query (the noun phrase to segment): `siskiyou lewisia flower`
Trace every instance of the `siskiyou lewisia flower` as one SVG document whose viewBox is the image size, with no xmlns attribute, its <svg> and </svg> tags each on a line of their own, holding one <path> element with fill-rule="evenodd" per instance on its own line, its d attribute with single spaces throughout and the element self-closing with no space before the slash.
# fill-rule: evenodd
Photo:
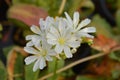
<svg viewBox="0 0 120 80">
<path fill-rule="evenodd" d="M 24 50 L 29 53 L 33 55 L 27 57 L 26 59 L 25 57 L 25 62 L 27 65 L 33 63 L 31 62 L 35 62 L 33 69 L 33 71 L 36 71 L 39 67 L 39 69 L 43 69 L 46 65 L 46 61 L 52 61 L 52 56 L 55 56 L 56 54 L 54 50 L 53 48 L 52 50 L 52 46 L 51 46 L 44 41 L 44 42 L 41 43 L 43 44 L 38 44 L 34 47 L 36 48 L 34 48 L 30 46 L 28 46 L 24 47 Z"/>
<path fill-rule="evenodd" d="M 58 25 L 54 26 L 54 25 L 50 27 L 50 30 L 47 34 L 47 42 L 52 45 L 55 46 L 55 50 L 58 54 L 65 53 L 65 55 L 67 58 L 71 58 L 72 56 L 72 54 L 70 48 L 76 48 L 80 46 L 80 42 L 76 40 L 78 39 L 73 35 L 71 34 L 71 30 L 66 24 L 63 19 L 61 19 L 58 21 Z"/>
<path fill-rule="evenodd" d="M 28 40 L 29 41 L 24 48 L 24 50 L 32 55 L 25 58 L 25 62 L 27 65 L 32 63 L 35 62 L 34 64 L 33 71 L 36 71 L 38 69 L 43 69 L 46 65 L 47 67 L 46 62 L 48 61 L 52 61 L 53 56 L 54 57 L 58 58 L 59 57 L 63 57 L 60 55 L 64 55 L 67 58 L 72 58 L 73 56 L 73 52 L 74 54 L 79 46 L 80 48 L 80 45 L 82 42 L 83 37 L 93 38 L 95 37 L 91 35 L 88 33 L 92 33 L 96 32 L 96 29 L 93 27 L 86 27 L 91 21 L 90 19 L 86 19 L 80 22 L 79 19 L 79 13 L 77 12 L 76 11 L 73 15 L 73 21 L 70 16 L 65 12 L 65 14 L 66 18 L 59 17 L 53 18 L 48 16 L 45 20 L 41 19 L 40 18 L 40 22 L 39 20 L 40 27 L 33 25 L 32 25 L 30 29 L 35 34 L 26 36 L 26 40 Z"/>
<path fill-rule="evenodd" d="M 96 32 L 96 28 L 95 27 L 86 27 L 91 22 L 91 20 L 87 18 L 87 19 L 85 19 L 80 22 L 80 20 L 79 20 L 79 13 L 78 12 L 74 12 L 74 14 L 73 14 L 73 21 L 70 16 L 67 14 L 67 12 L 65 12 L 66 19 L 65 20 L 68 26 L 70 27 L 74 35 L 74 33 L 79 40 L 82 37 L 94 38 L 94 36 L 91 35 L 89 33 L 93 33 Z M 80 23 L 79 22 L 80 22 Z M 85 27 L 85 28 L 84 28 Z"/>
</svg>

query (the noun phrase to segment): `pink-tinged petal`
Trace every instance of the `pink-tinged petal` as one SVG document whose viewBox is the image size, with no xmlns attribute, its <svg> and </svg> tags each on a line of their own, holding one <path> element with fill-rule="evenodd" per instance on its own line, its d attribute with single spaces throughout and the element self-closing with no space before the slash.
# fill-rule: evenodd
<svg viewBox="0 0 120 80">
<path fill-rule="evenodd" d="M 35 72 L 39 67 L 40 59 L 38 59 L 35 63 L 33 68 L 33 72 Z"/>
<path fill-rule="evenodd" d="M 92 21 L 90 19 L 86 19 L 82 21 L 81 22 L 78 26 L 77 30 L 81 29 L 81 28 L 86 26 Z"/>
<path fill-rule="evenodd" d="M 31 47 L 24 47 L 24 50 L 29 53 L 32 54 L 38 54 L 39 52 L 33 48 Z"/>
<path fill-rule="evenodd" d="M 80 30 L 80 32 L 91 33 L 92 33 L 96 32 L 96 28 L 94 27 L 87 27 L 85 28 Z"/>
<path fill-rule="evenodd" d="M 62 52 L 64 47 L 59 45 L 58 43 L 55 48 L 55 50 L 57 53 L 61 53 Z"/>
<path fill-rule="evenodd" d="M 36 33 L 37 34 L 41 34 L 40 29 L 40 28 L 34 25 L 33 24 L 30 28 L 32 32 Z"/>
<path fill-rule="evenodd" d="M 64 48 L 64 52 L 67 58 L 72 58 L 73 55 L 72 54 L 69 47 L 65 46 Z"/>
<path fill-rule="evenodd" d="M 39 63 L 39 68 L 42 69 L 46 66 L 46 63 L 44 58 L 42 56 Z"/>
<path fill-rule="evenodd" d="M 37 56 L 29 56 L 27 57 L 26 57 L 24 61 L 25 61 L 26 65 L 28 65 L 35 61 L 37 58 Z"/>
</svg>

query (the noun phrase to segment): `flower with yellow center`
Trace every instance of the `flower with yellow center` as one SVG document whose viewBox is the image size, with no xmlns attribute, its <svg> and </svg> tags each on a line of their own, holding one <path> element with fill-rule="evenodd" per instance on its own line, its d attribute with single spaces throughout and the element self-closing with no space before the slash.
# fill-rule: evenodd
<svg viewBox="0 0 120 80">
<path fill-rule="evenodd" d="M 52 56 L 55 56 L 56 55 L 54 50 L 50 48 L 52 47 L 48 44 L 44 42 L 43 41 L 42 45 L 38 44 L 40 45 L 35 46 L 35 48 L 34 48 L 30 46 L 28 46 L 24 47 L 24 50 L 29 53 L 34 55 L 30 56 L 29 56 L 25 58 L 25 62 L 27 65 L 33 63 L 31 62 L 35 62 L 33 69 L 33 71 L 36 71 L 39 67 L 39 69 L 43 69 L 46 65 L 46 61 L 52 61 Z"/>
<path fill-rule="evenodd" d="M 25 39 L 30 41 L 25 45 L 28 46 L 33 46 L 39 44 L 41 40 L 42 41 L 43 40 L 44 41 L 45 40 L 47 31 L 48 31 L 51 24 L 52 22 L 53 24 L 54 20 L 53 18 L 48 16 L 44 21 L 42 18 L 41 18 L 39 22 L 40 26 L 31 25 L 33 26 L 30 27 L 31 31 L 35 34 L 31 35 L 27 35 L 26 37 L 27 38 Z"/>
<path fill-rule="evenodd" d="M 64 45 L 65 43 L 65 39 L 63 38 L 59 38 L 58 41 L 60 44 L 60 45 Z"/>
<path fill-rule="evenodd" d="M 77 38 L 79 39 L 83 37 L 93 38 L 95 37 L 91 35 L 88 33 L 92 33 L 96 32 L 96 28 L 94 27 L 86 27 L 91 21 L 91 20 L 87 18 L 88 19 L 85 19 L 80 22 L 78 21 L 80 21 L 79 18 L 79 12 L 74 12 L 73 17 L 73 21 L 71 18 L 67 13 L 66 11 L 65 13 L 66 19 L 65 20 L 69 28 L 70 26 L 71 29 L 73 34 L 76 35 Z M 84 29 L 84 27 L 85 27 L 85 28 Z"/>
<path fill-rule="evenodd" d="M 55 46 L 55 50 L 58 54 L 65 53 L 65 55 L 67 58 L 71 58 L 72 57 L 72 53 L 70 49 L 72 48 L 76 48 L 80 46 L 80 42 L 78 41 L 76 41 L 76 37 L 71 34 L 71 31 L 69 27 L 68 28 L 64 20 L 64 19 L 60 19 L 60 21 L 59 19 L 57 23 L 58 23 L 56 26 L 54 25 L 50 27 L 50 30 L 47 34 L 47 42 L 52 45 Z M 56 24 L 55 22 L 54 24 Z"/>
</svg>

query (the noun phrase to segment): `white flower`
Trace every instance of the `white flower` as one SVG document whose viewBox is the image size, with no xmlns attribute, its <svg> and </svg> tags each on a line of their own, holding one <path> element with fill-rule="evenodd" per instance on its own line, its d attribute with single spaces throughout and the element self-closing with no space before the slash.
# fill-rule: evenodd
<svg viewBox="0 0 120 80">
<path fill-rule="evenodd" d="M 79 38 L 84 37 L 93 38 L 95 37 L 91 35 L 88 33 L 92 33 L 96 32 L 96 31 L 95 27 L 89 27 L 83 28 L 88 25 L 91 21 L 90 19 L 86 19 L 82 21 L 79 23 L 79 13 L 78 12 L 74 12 L 73 19 L 73 21 L 70 16 L 65 12 L 65 15 L 67 19 L 65 19 L 67 23 L 67 24 L 71 29 L 74 34 Z"/>
<path fill-rule="evenodd" d="M 52 45 L 55 46 L 55 51 L 60 54 L 60 53 L 64 52 L 66 57 L 69 58 L 73 57 L 72 56 L 71 50 L 69 49 L 74 48 L 76 48 L 80 46 L 80 42 L 78 41 L 76 41 L 76 37 L 71 34 L 70 28 L 66 26 L 66 24 L 64 20 L 60 18 L 57 22 L 59 24 L 51 26 L 50 29 L 50 30 L 47 35 L 47 42 Z"/>
<path fill-rule="evenodd" d="M 40 27 L 33 25 L 30 27 L 31 31 L 36 34 L 32 35 L 30 35 L 26 36 L 26 40 L 30 40 L 29 41 L 26 45 L 27 46 L 31 46 L 39 44 L 41 40 L 42 41 L 43 40 L 44 41 L 45 40 L 47 31 L 48 31 L 51 24 L 52 22 L 53 24 L 54 20 L 53 18 L 48 16 L 45 21 L 42 19 L 41 18 L 39 22 L 40 26 Z"/>
<path fill-rule="evenodd" d="M 40 44 L 36 46 L 34 47 L 36 48 L 34 48 L 30 46 L 24 47 L 24 50 L 29 53 L 32 54 L 33 54 L 33 55 L 26 57 L 25 60 L 26 65 L 30 64 L 34 62 L 35 62 L 33 69 L 33 71 L 36 71 L 39 67 L 39 69 L 43 69 L 46 65 L 46 61 L 52 61 L 52 57 L 50 56 L 55 56 L 56 55 L 54 50 L 50 48 L 52 47 L 51 46 L 45 42 L 43 42 L 41 46 Z"/>
</svg>

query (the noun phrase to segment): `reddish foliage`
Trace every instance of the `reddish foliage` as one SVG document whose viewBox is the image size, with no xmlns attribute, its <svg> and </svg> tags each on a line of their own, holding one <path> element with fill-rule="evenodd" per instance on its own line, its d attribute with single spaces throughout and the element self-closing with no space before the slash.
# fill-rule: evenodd
<svg viewBox="0 0 120 80">
<path fill-rule="evenodd" d="M 34 25 L 32 24 L 36 25 L 39 25 L 39 19 L 42 18 L 46 18 L 48 14 L 47 13 L 46 11 L 42 9 L 32 5 L 22 4 L 23 5 L 18 4 L 20 5 L 16 5 L 12 7 L 11 7 L 8 13 L 9 13 L 8 16 L 10 18 L 16 19 L 21 21 L 28 25 L 29 26 Z"/>
<path fill-rule="evenodd" d="M 94 40 L 94 44 L 92 46 L 93 48 L 98 50 L 101 51 L 105 52 L 106 53 L 110 52 L 111 49 L 117 45 L 117 42 L 114 40 L 110 38 L 105 37 L 107 36 L 101 35 L 97 35 L 97 36 Z"/>
</svg>

